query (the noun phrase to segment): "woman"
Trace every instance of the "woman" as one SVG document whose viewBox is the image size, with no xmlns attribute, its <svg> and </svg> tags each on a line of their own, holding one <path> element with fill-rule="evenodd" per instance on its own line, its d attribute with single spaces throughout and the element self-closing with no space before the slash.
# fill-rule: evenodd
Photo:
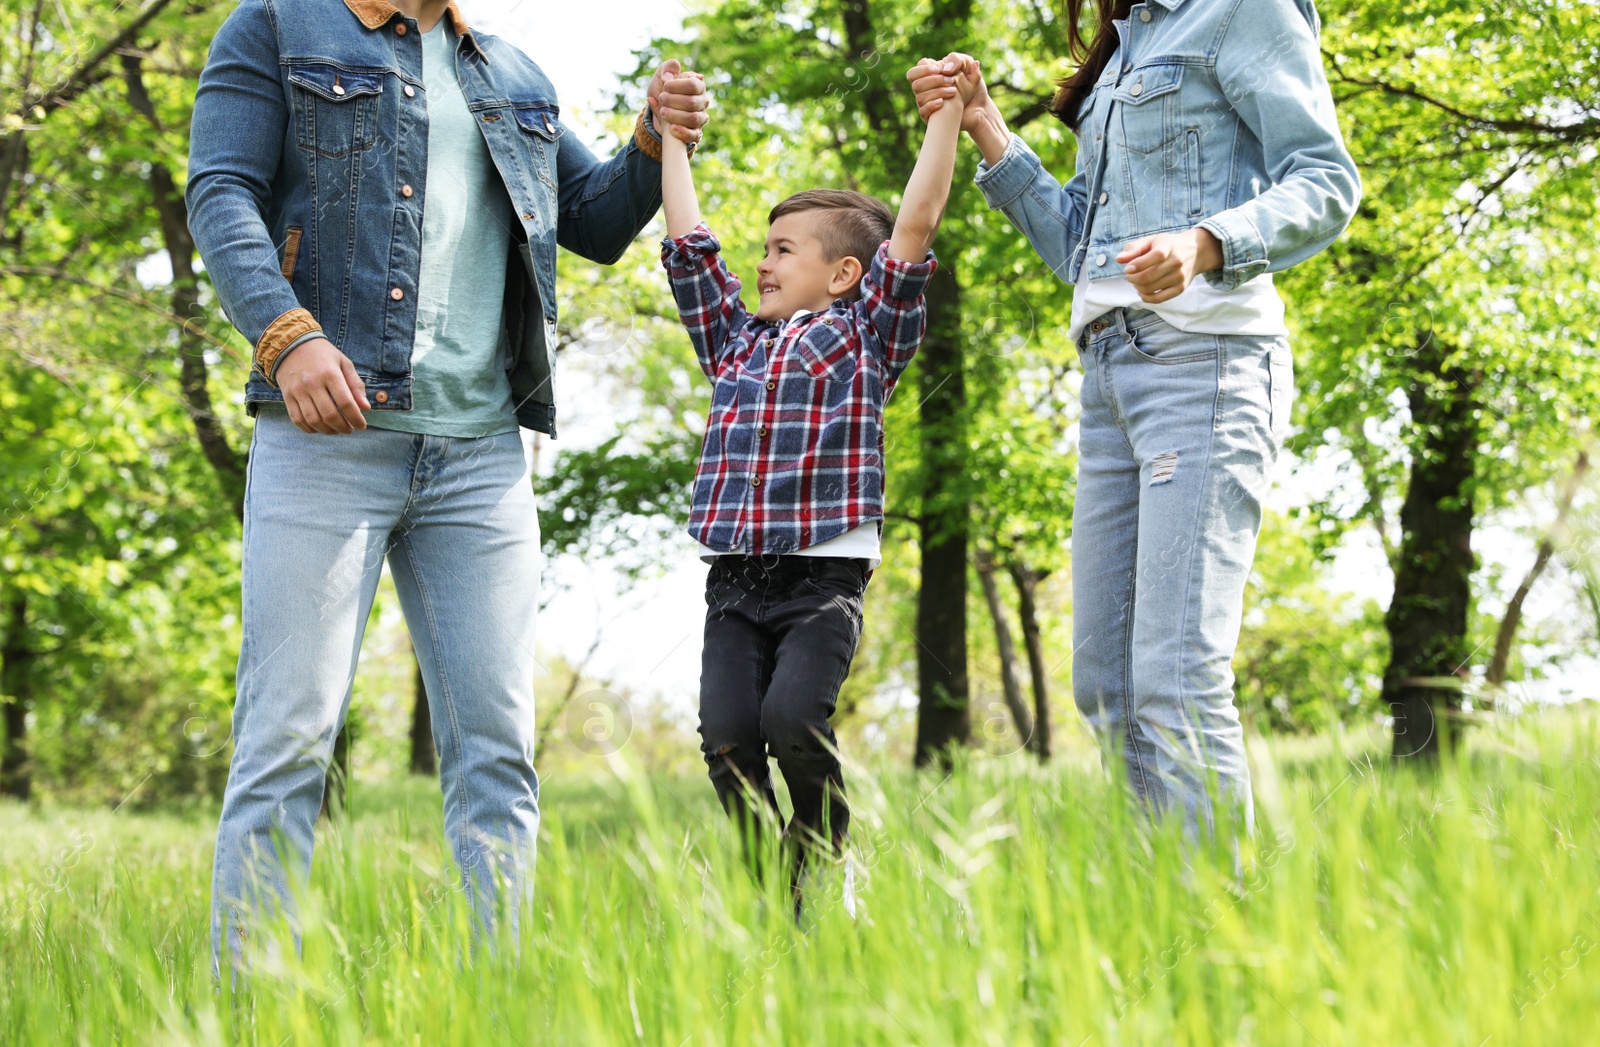
<svg viewBox="0 0 1600 1047">
<path fill-rule="evenodd" d="M 1004 211 L 1055 274 L 1074 286 L 1070 331 L 1083 363 L 1080 469 L 1073 529 L 1074 686 L 1077 703 L 1103 745 L 1119 748 L 1134 790 L 1155 812 L 1181 815 L 1186 834 L 1214 826 L 1213 798 L 1221 797 L 1249 832 L 1252 816 L 1248 771 L 1231 670 L 1265 491 L 1292 403 L 1292 371 L 1282 304 L 1269 275 L 1313 256 L 1341 235 L 1359 201 L 1360 181 L 1341 136 L 1318 48 L 1319 20 L 1309 0 L 1067 0 L 1067 36 L 1077 71 L 1060 81 L 1050 110 L 1074 130 L 1078 141 L 1076 173 L 1062 186 L 1008 127 L 984 86 L 964 109 L 962 125 L 984 154 L 976 179 L 991 207 Z M 954 53 L 941 63 L 925 59 L 909 72 L 924 118 L 954 95 L 953 73 L 981 74 L 972 57 Z M 1091 15 L 1095 24 L 1086 47 L 1079 27 Z"/>
</svg>

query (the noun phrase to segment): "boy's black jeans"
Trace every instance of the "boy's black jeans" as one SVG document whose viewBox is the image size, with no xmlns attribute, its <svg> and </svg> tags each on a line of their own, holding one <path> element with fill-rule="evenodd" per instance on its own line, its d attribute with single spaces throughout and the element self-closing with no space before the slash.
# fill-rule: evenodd
<svg viewBox="0 0 1600 1047">
<path fill-rule="evenodd" d="M 752 859 L 760 853 L 760 834 L 766 812 L 751 809 L 750 794 L 780 817 L 767 757 L 775 758 L 788 786 L 794 810 L 783 837 L 802 854 L 817 842 L 836 852 L 848 828 L 849 814 L 834 734 L 828 722 L 860 638 L 865 587 L 870 573 L 867 560 L 808 556 L 764 557 L 722 556 L 711 566 L 706 585 L 707 612 L 701 684 L 700 733 L 710 776 L 725 810 L 740 821 Z"/>
</svg>

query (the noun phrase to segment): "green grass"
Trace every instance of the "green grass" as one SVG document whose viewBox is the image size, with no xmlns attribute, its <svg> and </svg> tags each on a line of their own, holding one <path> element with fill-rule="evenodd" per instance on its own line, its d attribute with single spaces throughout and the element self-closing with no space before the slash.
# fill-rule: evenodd
<svg viewBox="0 0 1600 1047">
<path fill-rule="evenodd" d="M 814 926 L 800 934 L 778 904 L 765 903 L 730 857 L 731 836 L 703 780 L 661 780 L 620 762 L 595 781 L 553 780 L 547 789 L 536 902 L 519 944 L 473 955 L 458 894 L 446 887 L 436 794 L 426 781 L 360 787 L 352 819 L 322 833 L 302 955 L 267 962 L 237 999 L 212 990 L 205 917 L 214 814 L 0 808 L 0 1043 L 502 1044 L 1035 1044 L 1496 1045 L 1593 1043 L 1600 993 L 1600 722 L 1569 711 L 1479 732 L 1459 757 L 1431 774 L 1319 745 L 1256 749 L 1260 823 L 1252 869 L 1232 891 L 1226 865 L 1202 860 L 1187 874 L 1173 839 L 1138 832 L 1097 772 L 1075 764 L 1043 771 L 1019 759 L 973 763 L 946 780 L 895 769 L 855 773 L 856 840 L 868 872 L 862 921 L 851 924 L 832 895 L 817 900 Z"/>
</svg>

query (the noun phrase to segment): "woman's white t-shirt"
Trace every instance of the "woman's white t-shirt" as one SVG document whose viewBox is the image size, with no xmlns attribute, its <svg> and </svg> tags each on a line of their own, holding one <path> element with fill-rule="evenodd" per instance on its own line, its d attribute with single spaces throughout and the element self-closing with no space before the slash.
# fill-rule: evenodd
<svg viewBox="0 0 1600 1047">
<path fill-rule="evenodd" d="M 1142 301 L 1136 288 L 1127 277 L 1115 277 L 1092 281 L 1082 280 L 1075 286 L 1068 338 L 1074 345 L 1089 322 L 1117 308 L 1146 309 L 1154 312 L 1174 328 L 1187 333 L 1227 335 L 1287 336 L 1284 305 L 1269 273 L 1248 281 L 1232 291 L 1223 291 L 1213 287 L 1202 275 L 1196 276 L 1182 293 L 1167 302 L 1152 304 Z"/>
</svg>

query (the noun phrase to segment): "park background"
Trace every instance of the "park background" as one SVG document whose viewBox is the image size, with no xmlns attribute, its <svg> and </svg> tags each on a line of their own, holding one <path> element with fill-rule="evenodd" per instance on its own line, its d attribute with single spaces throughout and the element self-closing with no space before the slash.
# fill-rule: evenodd
<svg viewBox="0 0 1600 1047">
<path fill-rule="evenodd" d="M 1361 212 L 1335 247 L 1278 279 L 1290 311 L 1298 397 L 1249 592 L 1236 672 L 1259 787 L 1288 797 L 1264 806 L 1286 825 L 1340 792 L 1352 760 L 1387 818 L 1443 807 L 1433 778 L 1386 790 L 1376 766 L 1486 758 L 1455 780 L 1520 799 L 1462 804 L 1462 839 L 1486 806 L 1539 873 L 1518 890 L 1592 906 L 1596 864 L 1568 852 L 1595 835 L 1595 699 L 1600 698 L 1600 506 L 1589 465 L 1600 393 L 1600 256 L 1593 245 L 1600 177 L 1600 9 L 1582 0 L 1486 3 L 1324 0 L 1322 49 L 1345 134 L 1366 182 Z M 250 349 L 227 323 L 186 232 L 182 200 L 189 114 L 208 42 L 232 4 L 170 0 L 0 0 L 0 417 L 0 795 L 5 824 L 5 933 L 20 935 L 72 893 L 39 888 L 65 859 L 113 854 L 111 811 L 145 835 L 204 847 L 227 770 L 238 625 L 239 516 L 250 427 L 241 402 Z M 1064 336 L 1071 295 L 970 184 L 978 156 L 966 143 L 940 235 L 927 342 L 888 412 L 889 508 L 866 628 L 837 716 L 845 751 L 921 809 L 936 782 L 970 803 L 968 831 L 919 836 L 940 862 L 1006 818 L 985 805 L 1035 784 L 1070 808 L 1096 780 L 1094 752 L 1071 701 L 1070 557 L 1079 366 Z M 561 439 L 536 441 L 546 581 L 540 625 L 540 773 L 627 841 L 634 828 L 597 813 L 642 801 L 630 773 L 705 814 L 695 723 L 703 569 L 682 527 L 708 396 L 658 266 L 659 218 L 614 268 L 562 254 L 558 284 Z M 467 20 L 524 48 L 558 85 L 566 131 L 605 155 L 627 140 L 651 69 L 669 56 L 705 73 L 716 103 L 696 168 L 704 209 L 736 272 L 752 272 L 771 204 L 801 187 L 844 185 L 897 201 L 920 139 L 905 68 L 954 48 L 977 54 L 1011 124 L 1063 178 L 1072 169 L 1073 139 L 1043 108 L 1065 54 L 1060 8 L 1041 2 L 589 2 L 580 7 L 466 0 Z M 335 818 L 428 809 L 425 709 L 399 607 L 386 581 L 370 623 L 335 777 Z M 1578 924 L 1523 921 L 1503 1003 L 1540 963 L 1540 940 L 1560 946 Z M 1557 815 L 1538 804 L 1551 761 L 1575 776 Z M 1534 823 L 1563 826 L 1547 852 L 1514 831 L 1513 808 Z M 1327 897 L 1332 881 L 1303 847 L 1304 879 L 1278 878 Z M 203 857 L 189 857 L 171 882 L 204 894 Z M 1064 835 L 1099 853 L 1098 813 Z M 89 849 L 47 832 L 94 825 Z M 1448 1012 L 1452 995 L 1433 986 L 1429 1006 Z M 1577 863 L 1558 890 L 1550 862 Z"/>
</svg>

